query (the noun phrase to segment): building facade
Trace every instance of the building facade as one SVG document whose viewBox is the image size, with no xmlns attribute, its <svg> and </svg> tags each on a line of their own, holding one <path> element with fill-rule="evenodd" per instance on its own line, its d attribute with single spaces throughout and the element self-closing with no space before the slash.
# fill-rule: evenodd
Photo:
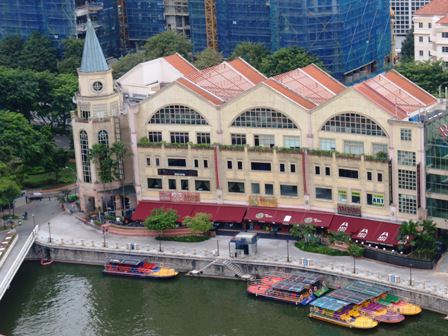
<svg viewBox="0 0 448 336">
<path fill-rule="evenodd" d="M 394 18 L 393 32 L 395 39 L 395 46 L 397 51 L 400 52 L 401 50 L 401 46 L 405 39 L 407 34 L 413 27 L 413 16 L 416 10 L 422 7 L 432 0 L 391 0 L 391 7 L 393 11 L 395 20 Z"/>
<path fill-rule="evenodd" d="M 441 60 L 444 62 L 448 62 L 448 2 L 441 0 L 434 0 L 418 10 L 413 17 L 414 27 L 414 38 L 415 60 L 417 61 L 436 60 Z"/>
</svg>

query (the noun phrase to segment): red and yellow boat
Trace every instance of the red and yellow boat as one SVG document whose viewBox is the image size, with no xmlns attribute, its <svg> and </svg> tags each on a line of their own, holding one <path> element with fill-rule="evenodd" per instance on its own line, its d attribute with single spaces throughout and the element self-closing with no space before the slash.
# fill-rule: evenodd
<svg viewBox="0 0 448 336">
<path fill-rule="evenodd" d="M 144 259 L 136 258 L 115 258 L 109 260 L 104 267 L 103 274 L 112 275 L 133 277 L 140 278 L 148 278 L 165 279 L 177 277 L 178 273 L 174 268 L 161 267 L 154 263 L 147 263 Z"/>
</svg>

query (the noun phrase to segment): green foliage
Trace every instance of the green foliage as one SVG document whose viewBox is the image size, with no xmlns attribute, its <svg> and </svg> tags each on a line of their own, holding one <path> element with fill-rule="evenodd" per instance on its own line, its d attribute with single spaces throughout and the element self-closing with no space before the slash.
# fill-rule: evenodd
<svg viewBox="0 0 448 336">
<path fill-rule="evenodd" d="M 410 220 L 403 223 L 400 227 L 400 233 L 399 238 L 401 242 L 403 247 L 411 250 L 412 254 L 420 258 L 425 258 L 431 259 L 435 255 L 436 249 L 436 239 L 437 229 L 435 223 L 431 220 L 425 220 L 417 222 Z"/>
<path fill-rule="evenodd" d="M 175 210 L 169 209 L 157 208 L 159 209 L 153 209 L 150 216 L 145 219 L 144 223 L 146 227 L 150 230 L 157 230 L 162 234 L 163 231 L 176 228 L 176 223 L 178 219 L 178 216 Z"/>
<path fill-rule="evenodd" d="M 261 63 L 261 71 L 269 77 L 284 73 L 289 71 L 300 67 L 304 67 L 312 63 L 316 64 L 320 67 L 323 67 L 323 64 L 317 56 L 312 55 L 308 54 L 306 50 L 302 48 L 298 47 L 290 47 L 288 48 L 283 48 L 278 50 L 272 54 L 264 57 Z"/>
<path fill-rule="evenodd" d="M 47 37 L 37 32 L 33 32 L 28 38 L 23 45 L 23 48 L 21 52 L 18 60 L 21 67 L 31 69 L 37 71 L 46 71 L 55 72 L 57 69 L 57 61 L 56 50 L 53 46 L 52 41 Z"/>
<path fill-rule="evenodd" d="M 18 183 L 10 176 L 0 176 L 0 206 L 4 207 L 9 205 L 14 199 L 20 195 L 21 189 Z"/>
<path fill-rule="evenodd" d="M 290 232 L 293 237 L 302 240 L 306 243 L 315 243 L 319 241 L 320 240 L 318 236 L 316 234 L 316 227 L 312 225 L 300 224 L 297 224 L 293 225 Z"/>
<path fill-rule="evenodd" d="M 448 73 L 445 69 L 444 61 L 426 61 L 424 62 L 412 62 L 400 63 L 396 68 L 397 71 L 404 76 L 432 94 L 434 95 L 438 95 L 439 87 L 441 87 L 443 92 L 445 87 L 448 87 Z"/>
<path fill-rule="evenodd" d="M 180 34 L 170 30 L 158 34 L 148 39 L 145 44 L 143 48 L 145 52 L 145 56 L 147 60 L 150 60 L 166 56 L 173 54 L 177 52 L 185 58 L 190 60 L 190 56 L 192 49 L 192 44 L 190 40 L 184 34 Z"/>
<path fill-rule="evenodd" d="M 333 256 L 348 256 L 349 254 L 348 252 L 339 250 L 333 249 L 327 246 L 321 245 L 317 243 L 307 243 L 303 241 L 299 241 L 295 243 L 295 246 L 300 249 L 307 252 L 318 253 Z"/>
<path fill-rule="evenodd" d="M 23 39 L 19 36 L 15 35 L 7 36 L 0 40 L 0 66 L 2 66 L 14 68 L 18 66 L 18 60 L 22 51 L 23 45 Z"/>
<path fill-rule="evenodd" d="M 205 235 L 201 235 L 199 236 L 182 236 L 168 237 L 164 237 L 162 236 L 156 237 L 156 240 L 169 241 L 182 242 L 191 243 L 195 243 L 205 241 L 211 238 Z"/>
<path fill-rule="evenodd" d="M 336 232 L 330 232 L 330 241 L 333 242 L 340 242 L 349 243 L 351 240 L 349 236 L 343 232 L 338 231 Z"/>
<path fill-rule="evenodd" d="M 347 251 L 350 256 L 357 257 L 362 257 L 364 254 L 364 248 L 355 243 L 350 243 Z"/>
<path fill-rule="evenodd" d="M 194 64 L 197 68 L 201 70 L 221 63 L 224 59 L 221 53 L 212 48 L 207 48 L 202 51 L 202 52 L 198 54 L 194 63 Z"/>
<path fill-rule="evenodd" d="M 411 29 L 406 36 L 406 37 L 402 44 L 400 57 L 401 57 L 400 61 L 403 62 L 409 62 L 414 61 L 414 31 L 415 30 Z"/>
<path fill-rule="evenodd" d="M 211 220 L 211 215 L 207 213 L 198 213 L 193 217 L 185 217 L 183 224 L 189 228 L 194 232 L 203 234 L 209 231 L 213 226 L 213 224 Z"/>
<path fill-rule="evenodd" d="M 83 49 L 84 39 L 71 38 L 67 39 L 63 42 L 63 58 L 57 62 L 57 68 L 59 73 L 66 73 L 77 74 L 77 69 L 80 67 Z"/>
<path fill-rule="evenodd" d="M 91 148 L 89 154 L 90 160 L 94 162 L 98 173 L 98 180 L 102 183 L 109 183 L 114 181 L 113 169 L 114 167 L 114 162 L 112 158 L 112 154 L 110 148 L 104 144 L 94 144 Z"/>
<path fill-rule="evenodd" d="M 113 74 L 114 78 L 118 78 L 122 76 L 134 67 L 139 64 L 143 62 L 148 60 L 149 58 L 146 57 L 144 52 L 137 52 L 135 53 L 130 53 L 120 59 L 112 65 Z"/>
<path fill-rule="evenodd" d="M 242 58 L 251 65 L 260 71 L 263 59 L 269 55 L 269 51 L 266 46 L 261 43 L 246 42 L 242 42 L 237 44 L 230 58 L 233 59 L 240 57 Z"/>
<path fill-rule="evenodd" d="M 122 180 L 124 178 L 124 174 L 121 174 L 120 166 L 121 167 L 123 167 L 125 158 L 129 156 L 130 154 L 129 150 L 126 147 L 124 143 L 120 141 L 117 141 L 111 145 L 110 151 L 113 157 L 114 157 L 113 164 L 113 175 L 114 179 L 118 180 Z"/>
</svg>

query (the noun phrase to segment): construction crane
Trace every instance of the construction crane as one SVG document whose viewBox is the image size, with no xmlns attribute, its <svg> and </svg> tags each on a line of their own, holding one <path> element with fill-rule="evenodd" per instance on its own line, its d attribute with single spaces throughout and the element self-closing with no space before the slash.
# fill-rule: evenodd
<svg viewBox="0 0 448 336">
<path fill-rule="evenodd" d="M 213 49 L 218 50 L 217 32 L 216 19 L 216 5 L 215 0 L 204 0 L 205 18 L 206 31 L 207 47 Z"/>
<path fill-rule="evenodd" d="M 127 51 L 129 38 L 128 33 L 127 17 L 126 10 L 126 0 L 117 0 L 119 28 L 120 44 L 121 49 L 125 52 Z"/>
</svg>

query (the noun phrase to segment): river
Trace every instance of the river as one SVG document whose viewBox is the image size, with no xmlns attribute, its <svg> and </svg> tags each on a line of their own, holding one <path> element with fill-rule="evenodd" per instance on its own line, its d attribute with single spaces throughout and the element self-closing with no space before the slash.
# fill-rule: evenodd
<svg viewBox="0 0 448 336">
<path fill-rule="evenodd" d="M 0 304 L 0 334 L 24 336 L 85 336 L 89 335 L 108 336 L 116 335 L 155 336 L 306 336 L 372 335 L 387 336 L 404 335 L 408 336 L 447 335 L 448 322 L 443 320 L 441 315 L 425 311 L 421 316 L 410 318 L 400 325 L 380 325 L 377 329 L 370 331 L 356 331 L 330 325 L 307 317 L 308 308 L 290 306 L 284 304 L 256 299 L 245 294 L 245 283 L 237 281 L 193 278 L 182 276 L 178 279 L 166 281 L 156 281 L 102 276 L 100 267 L 62 264 L 55 264 L 44 267 L 34 262 L 26 262 L 22 266 L 8 291 Z"/>
</svg>

